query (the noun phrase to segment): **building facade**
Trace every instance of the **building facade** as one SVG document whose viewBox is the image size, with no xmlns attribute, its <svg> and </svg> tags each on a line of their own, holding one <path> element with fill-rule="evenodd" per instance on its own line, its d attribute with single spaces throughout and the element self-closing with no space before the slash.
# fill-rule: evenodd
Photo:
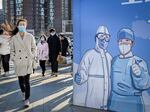
<svg viewBox="0 0 150 112">
<path fill-rule="evenodd" d="M 3 6 L 5 7 L 5 15 L 8 15 L 4 17 L 10 22 L 14 24 L 16 24 L 17 20 L 20 18 L 26 18 L 28 21 L 28 29 L 33 29 L 36 34 L 38 35 L 42 32 L 48 31 L 50 27 L 51 28 L 55 28 L 57 31 L 58 32 L 73 31 L 67 29 L 72 29 L 72 24 L 70 24 L 72 20 L 72 16 L 71 3 L 72 0 L 3 0 L 4 2 Z M 71 27 L 68 27 L 69 26 Z"/>
<path fill-rule="evenodd" d="M 62 32 L 72 32 L 73 31 L 72 24 L 72 0 L 62 0 Z"/>
<path fill-rule="evenodd" d="M 2 7 L 4 14 L 4 20 L 8 19 L 7 18 L 7 13 L 8 15 L 7 10 L 7 0 L 2 0 Z"/>
<path fill-rule="evenodd" d="M 36 4 L 35 2 L 33 7 L 34 7 L 33 15 L 35 15 L 33 17 L 35 18 L 33 19 L 34 21 L 33 20 L 35 32 L 39 32 L 40 35 L 40 33 L 45 31 L 45 23 L 44 14 L 45 16 L 44 9 L 44 0 L 35 0 Z"/>
<path fill-rule="evenodd" d="M 0 24 L 4 22 L 4 10 L 2 9 L 0 9 Z"/>
</svg>

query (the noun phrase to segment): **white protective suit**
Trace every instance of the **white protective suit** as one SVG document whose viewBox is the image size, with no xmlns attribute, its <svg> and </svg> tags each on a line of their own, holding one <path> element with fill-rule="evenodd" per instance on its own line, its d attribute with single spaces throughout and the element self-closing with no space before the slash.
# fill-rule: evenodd
<svg viewBox="0 0 150 112">
<path fill-rule="evenodd" d="M 111 66 L 111 62 L 112 58 L 110 54 L 105 50 L 101 49 L 98 44 L 98 38 L 96 38 L 96 44 L 95 48 L 90 50 L 86 52 L 82 59 L 78 69 L 78 73 L 81 77 L 80 85 L 81 85 L 86 82 L 87 82 L 87 90 L 86 97 L 85 106 L 93 108 L 102 109 L 107 109 L 107 105 L 108 101 L 110 86 L 109 81 L 110 83 L 109 78 L 110 70 Z M 99 33 L 108 33 L 109 35 L 107 28 L 103 26 L 100 26 L 97 31 L 97 35 Z"/>
</svg>

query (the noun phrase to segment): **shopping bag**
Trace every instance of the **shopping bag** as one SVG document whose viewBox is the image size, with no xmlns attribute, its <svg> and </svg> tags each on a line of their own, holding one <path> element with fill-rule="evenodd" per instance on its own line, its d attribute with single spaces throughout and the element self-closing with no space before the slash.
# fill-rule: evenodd
<svg viewBox="0 0 150 112">
<path fill-rule="evenodd" d="M 66 58 L 64 56 L 58 55 L 57 60 L 59 64 L 66 64 Z"/>
<path fill-rule="evenodd" d="M 33 60 L 32 67 L 33 65 L 33 69 L 37 69 L 37 68 L 39 64 L 38 62 L 38 58 L 36 56 Z"/>
<path fill-rule="evenodd" d="M 71 56 L 67 56 L 66 59 L 66 64 L 71 64 L 72 62 Z"/>
</svg>

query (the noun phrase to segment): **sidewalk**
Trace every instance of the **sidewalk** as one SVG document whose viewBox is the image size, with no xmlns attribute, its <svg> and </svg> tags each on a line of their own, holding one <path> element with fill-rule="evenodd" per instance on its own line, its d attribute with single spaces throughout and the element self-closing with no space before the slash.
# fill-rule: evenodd
<svg viewBox="0 0 150 112">
<path fill-rule="evenodd" d="M 11 72 L 12 74 L 6 77 L 4 77 L 0 76 L 0 112 L 100 112 L 100 110 L 86 108 L 75 106 L 72 105 L 73 84 L 73 80 L 70 72 L 71 68 L 71 66 L 67 66 L 59 69 L 60 75 L 57 77 L 51 77 L 50 74 L 50 68 L 47 68 L 46 76 L 44 77 L 39 73 L 42 71 L 38 70 L 34 73 L 36 74 L 32 74 L 31 77 L 30 81 L 31 83 L 31 96 L 30 101 L 31 103 L 29 108 L 24 108 L 23 102 L 21 96 L 21 92 L 19 88 L 17 77 L 13 74 L 14 72 L 12 67 Z"/>
</svg>

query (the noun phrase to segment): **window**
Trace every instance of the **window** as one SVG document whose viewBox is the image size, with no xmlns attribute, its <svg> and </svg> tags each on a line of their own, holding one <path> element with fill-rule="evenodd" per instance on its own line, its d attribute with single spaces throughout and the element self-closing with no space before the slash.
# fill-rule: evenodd
<svg viewBox="0 0 150 112">
<path fill-rule="evenodd" d="M 23 1 L 21 0 L 16 0 L 16 3 L 21 3 Z"/>
<path fill-rule="evenodd" d="M 52 3 L 51 5 L 50 3 L 50 8 L 54 8 Z"/>
<path fill-rule="evenodd" d="M 44 8 L 41 8 L 41 11 L 44 11 Z"/>
<path fill-rule="evenodd" d="M 54 18 L 55 17 L 50 17 L 50 21 L 51 19 L 53 22 Z"/>
<path fill-rule="evenodd" d="M 13 5 L 15 3 L 12 1 L 10 1 L 10 4 Z"/>
<path fill-rule="evenodd" d="M 54 13 L 50 13 L 51 18 L 53 15 L 54 17 Z"/>
<path fill-rule="evenodd" d="M 54 12 L 53 11 L 53 9 L 50 9 L 50 13 Z"/>
<path fill-rule="evenodd" d="M 44 16 L 44 11 L 41 11 L 41 15 Z"/>
<path fill-rule="evenodd" d="M 50 5 L 54 3 L 53 2 L 52 0 L 50 1 Z"/>
<path fill-rule="evenodd" d="M 44 3 L 44 0 L 39 1 L 42 3 Z"/>
</svg>

